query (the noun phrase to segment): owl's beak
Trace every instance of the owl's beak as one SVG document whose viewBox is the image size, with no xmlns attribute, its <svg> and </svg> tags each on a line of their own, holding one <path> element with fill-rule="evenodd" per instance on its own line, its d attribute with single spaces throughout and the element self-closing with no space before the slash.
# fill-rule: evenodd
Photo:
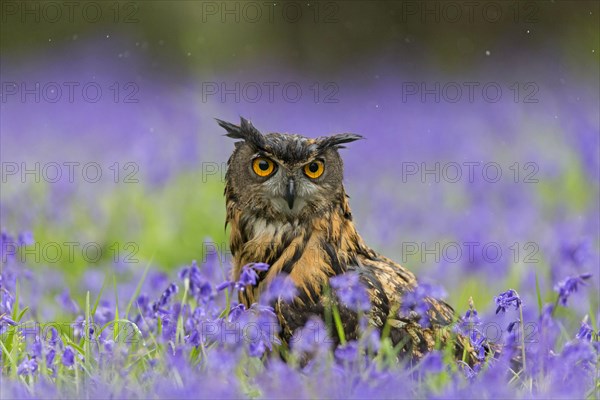
<svg viewBox="0 0 600 400">
<path fill-rule="evenodd" d="M 285 198 L 290 209 L 290 211 L 293 207 L 296 191 L 294 179 L 290 178 L 286 189 Z"/>
</svg>

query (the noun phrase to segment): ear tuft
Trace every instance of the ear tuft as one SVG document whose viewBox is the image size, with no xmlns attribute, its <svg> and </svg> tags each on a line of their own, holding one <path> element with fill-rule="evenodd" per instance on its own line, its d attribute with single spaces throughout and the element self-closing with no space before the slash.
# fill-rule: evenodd
<svg viewBox="0 0 600 400">
<path fill-rule="evenodd" d="M 343 144 L 353 142 L 357 140 L 363 139 L 363 136 L 357 134 L 349 133 L 344 133 L 340 134 L 337 134 L 320 139 L 318 144 L 319 150 L 324 150 L 331 147 L 340 148 L 344 148 L 344 146 L 340 146 Z"/>
<path fill-rule="evenodd" d="M 241 121 L 240 126 L 235 125 L 231 123 L 218 119 L 216 119 L 217 123 L 227 131 L 227 134 L 225 136 L 236 139 L 241 139 L 247 142 L 252 145 L 258 149 L 264 150 L 265 146 L 265 141 L 263 135 L 251 124 L 252 123 L 241 116 Z"/>
</svg>

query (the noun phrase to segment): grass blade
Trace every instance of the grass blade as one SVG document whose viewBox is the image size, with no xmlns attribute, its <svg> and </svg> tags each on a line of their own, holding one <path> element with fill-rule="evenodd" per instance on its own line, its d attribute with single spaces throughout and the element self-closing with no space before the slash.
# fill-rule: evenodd
<svg viewBox="0 0 600 400">
<path fill-rule="evenodd" d="M 129 313 L 132 305 L 134 301 L 138 296 L 141 290 L 141 288 L 145 280 L 146 276 L 148 272 L 153 259 L 153 257 L 152 257 L 146 266 L 134 293 L 133 294 L 126 308 L 124 318 L 127 319 L 129 318 Z"/>
</svg>

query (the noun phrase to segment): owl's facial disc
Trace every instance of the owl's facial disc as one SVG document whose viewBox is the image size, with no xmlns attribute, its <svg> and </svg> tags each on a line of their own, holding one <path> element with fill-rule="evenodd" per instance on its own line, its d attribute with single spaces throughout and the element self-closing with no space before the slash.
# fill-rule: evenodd
<svg viewBox="0 0 600 400">
<path fill-rule="evenodd" d="M 308 168 L 302 164 L 287 165 L 281 161 L 274 158 L 268 158 L 263 156 L 262 160 L 266 159 L 273 162 L 276 166 L 273 168 L 273 172 L 268 177 L 261 177 L 259 172 L 254 171 L 257 181 L 263 188 L 261 192 L 265 194 L 266 200 L 270 202 L 272 207 L 280 213 L 289 216 L 296 216 L 302 214 L 307 206 L 314 206 L 319 200 L 323 198 L 317 178 L 310 178 L 306 172 Z M 324 162 L 320 161 L 320 169 Z M 317 167 L 313 166 L 313 170 Z"/>
</svg>

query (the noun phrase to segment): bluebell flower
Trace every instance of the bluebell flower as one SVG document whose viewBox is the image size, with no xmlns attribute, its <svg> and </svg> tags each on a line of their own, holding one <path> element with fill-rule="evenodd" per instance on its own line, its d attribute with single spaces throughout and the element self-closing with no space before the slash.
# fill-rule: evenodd
<svg viewBox="0 0 600 400">
<path fill-rule="evenodd" d="M 199 330 L 195 328 L 193 328 L 187 338 L 186 337 L 186 342 L 191 345 L 191 346 L 196 347 L 200 346 L 202 343 L 202 338 Z"/>
<path fill-rule="evenodd" d="M 559 356 L 559 362 L 569 369 L 576 365 L 584 369 L 594 370 L 598 359 L 598 355 L 594 347 L 587 340 L 581 340 L 579 341 L 573 341 L 567 342 Z"/>
<path fill-rule="evenodd" d="M 353 272 L 349 272 L 342 275 L 335 276 L 330 279 L 330 284 L 339 300 L 349 308 L 355 311 L 368 311 L 371 307 L 369 296 L 365 287 L 360 280 L 359 275 Z"/>
<path fill-rule="evenodd" d="M 46 366 L 50 367 L 53 363 L 55 358 L 56 353 L 55 349 L 50 349 L 46 354 L 45 358 L 46 364 Z"/>
<path fill-rule="evenodd" d="M 507 326 L 507 330 L 510 334 L 520 322 L 520 320 L 518 319 L 509 323 L 508 328 Z"/>
<path fill-rule="evenodd" d="M 152 304 L 152 310 L 156 313 L 163 315 L 169 314 L 170 312 L 164 308 L 169 302 L 172 296 L 178 292 L 178 286 L 172 282 L 163 293 L 158 301 Z"/>
<path fill-rule="evenodd" d="M 358 355 L 358 346 L 356 341 L 351 341 L 343 345 L 338 346 L 335 351 L 335 357 L 339 360 L 345 362 L 350 362 L 356 360 Z"/>
<path fill-rule="evenodd" d="M 149 281 L 150 287 L 151 289 L 156 290 L 168 283 L 169 278 L 167 274 L 161 271 L 156 271 L 158 272 L 152 272 L 149 276 L 148 283 Z"/>
<path fill-rule="evenodd" d="M 244 290 L 246 286 L 253 286 L 257 284 L 259 277 L 257 271 L 265 271 L 269 269 L 269 265 L 264 263 L 251 263 L 243 266 L 241 271 L 239 280 L 235 282 L 228 280 L 218 285 L 216 288 L 217 291 L 221 291 L 227 288 L 233 289 Z"/>
<path fill-rule="evenodd" d="M 270 346 L 268 346 L 269 342 L 261 339 L 259 340 L 255 340 L 250 342 L 248 348 L 248 353 L 250 357 L 256 357 L 258 358 L 263 356 L 263 355 L 267 350 L 267 349 L 271 350 L 273 348 Z"/>
<path fill-rule="evenodd" d="M 442 287 L 426 283 L 422 283 L 417 286 L 412 291 L 408 291 L 404 294 L 400 311 L 402 315 L 409 316 L 414 312 L 418 317 L 418 323 L 423 327 L 429 327 L 431 324 L 429 316 L 429 311 L 432 307 L 431 302 L 431 298 L 440 299 L 445 297 L 446 293 Z"/>
<path fill-rule="evenodd" d="M 308 353 L 323 352 L 328 350 L 330 346 L 334 343 L 323 321 L 319 318 L 315 316 L 311 316 L 302 328 L 295 331 L 290 341 L 290 346 L 295 353 Z"/>
<path fill-rule="evenodd" d="M 459 367 L 459 368 L 463 373 L 466 378 L 470 381 L 473 381 L 478 375 L 481 369 L 481 367 L 482 363 L 478 363 L 472 368 L 466 363 L 462 361 L 458 361 L 457 363 Z"/>
<path fill-rule="evenodd" d="M 261 296 L 260 300 L 261 304 L 269 304 L 273 301 L 280 300 L 284 302 L 291 302 L 297 295 L 298 291 L 294 283 L 287 275 L 282 273 L 276 276 L 269 284 L 267 288 Z"/>
<path fill-rule="evenodd" d="M 14 303 L 15 300 L 11 293 L 3 287 L 4 288 L 0 288 L 2 293 L 0 295 L 0 314 L 11 314 Z"/>
<path fill-rule="evenodd" d="M 14 259 L 18 245 L 18 244 L 12 236 L 3 230 L 0 234 L 0 254 L 2 262 L 6 262 L 6 261 Z"/>
<path fill-rule="evenodd" d="M 439 373 L 443 371 L 445 367 L 443 360 L 443 353 L 437 350 L 434 350 L 427 354 L 422 360 L 420 365 L 422 370 L 428 373 Z"/>
<path fill-rule="evenodd" d="M 244 304 L 240 303 L 230 308 L 229 316 L 229 322 L 233 322 L 237 321 L 240 317 L 246 310 L 246 308 Z"/>
<path fill-rule="evenodd" d="M 41 358 L 43 349 L 42 343 L 39 337 L 40 336 L 36 336 L 34 340 L 31 344 L 30 350 L 30 354 L 37 358 Z"/>
<path fill-rule="evenodd" d="M 485 350 L 486 338 L 483 333 L 476 329 L 473 329 L 469 337 L 470 342 L 472 346 L 476 352 L 476 357 L 479 361 L 483 361 L 485 358 Z"/>
<path fill-rule="evenodd" d="M 26 232 L 21 232 L 18 236 L 18 242 L 19 246 L 29 246 L 34 244 L 35 243 L 33 235 L 30 231 L 24 231 Z"/>
<path fill-rule="evenodd" d="M 580 267 L 585 266 L 588 262 L 592 262 L 594 258 L 593 244 L 590 238 L 585 238 L 582 240 L 577 242 L 563 243 L 560 250 L 563 259 L 572 262 L 575 266 Z"/>
<path fill-rule="evenodd" d="M 242 288 L 246 286 L 255 286 L 258 281 L 258 275 L 256 271 L 250 266 L 252 265 L 246 265 L 244 266 L 243 266 L 241 271 L 239 280 L 239 284 Z"/>
<path fill-rule="evenodd" d="M 30 375 L 37 371 L 38 368 L 38 364 L 35 357 L 32 357 L 32 358 L 24 360 L 18 365 L 17 372 L 18 375 Z"/>
<path fill-rule="evenodd" d="M 71 297 L 68 289 L 65 289 L 61 294 L 57 295 L 55 299 L 60 306 L 68 313 L 75 314 L 79 313 L 79 308 L 77 304 Z"/>
<path fill-rule="evenodd" d="M 61 342 L 58 332 L 54 327 L 51 327 L 50 330 L 50 338 L 46 337 L 45 340 L 47 340 L 50 345 L 50 346 L 54 347 L 55 346 L 59 343 Z"/>
<path fill-rule="evenodd" d="M 594 336 L 594 332 L 592 328 L 587 322 L 587 315 L 582 322 L 579 330 L 576 336 L 577 339 L 585 341 L 591 342 Z"/>
<path fill-rule="evenodd" d="M 179 278 L 183 280 L 188 278 L 189 291 L 196 299 L 204 303 L 210 301 L 213 297 L 213 290 L 211 284 L 201 272 L 197 264 L 196 260 L 193 260 L 191 267 L 184 268 L 179 274 Z M 218 289 L 221 290 L 224 288 L 219 285 Z"/>
<path fill-rule="evenodd" d="M 478 315 L 478 311 L 474 308 L 469 308 L 466 312 L 464 316 L 464 319 L 468 321 L 474 325 L 479 325 L 481 324 L 481 320 Z"/>
<path fill-rule="evenodd" d="M 569 296 L 574 293 L 578 290 L 579 285 L 584 285 L 587 283 L 585 281 L 591 278 L 592 274 L 587 273 L 576 276 L 569 277 L 557 284 L 554 288 L 555 291 L 559 293 L 558 301 L 564 306 L 566 306 Z"/>
<path fill-rule="evenodd" d="M 269 265 L 265 263 L 255 263 L 251 264 L 252 268 L 256 271 L 266 271 L 269 269 Z"/>
<path fill-rule="evenodd" d="M 521 306 L 522 302 L 517 292 L 513 289 L 509 289 L 508 291 L 501 293 L 497 296 L 494 299 L 497 306 L 496 313 L 497 315 L 501 311 L 506 313 L 506 309 L 513 305 L 517 310 Z"/>
<path fill-rule="evenodd" d="M 7 314 L 3 314 L 1 315 L 0 316 L 0 327 L 1 327 L 6 324 L 6 325 L 15 326 L 18 324 L 10 318 Z"/>
<path fill-rule="evenodd" d="M 108 340 L 103 340 L 102 342 L 105 352 L 110 353 L 112 353 L 114 348 L 115 344 L 114 340 L 110 339 L 106 339 Z"/>
<path fill-rule="evenodd" d="M 67 347 L 64 349 L 61 361 L 64 366 L 69 367 L 73 366 L 74 364 L 75 358 L 75 354 L 71 347 Z"/>
<path fill-rule="evenodd" d="M 226 289 L 230 289 L 231 290 L 235 288 L 236 284 L 235 282 L 228 280 L 227 280 L 216 286 L 216 290 L 219 292 Z"/>
</svg>

